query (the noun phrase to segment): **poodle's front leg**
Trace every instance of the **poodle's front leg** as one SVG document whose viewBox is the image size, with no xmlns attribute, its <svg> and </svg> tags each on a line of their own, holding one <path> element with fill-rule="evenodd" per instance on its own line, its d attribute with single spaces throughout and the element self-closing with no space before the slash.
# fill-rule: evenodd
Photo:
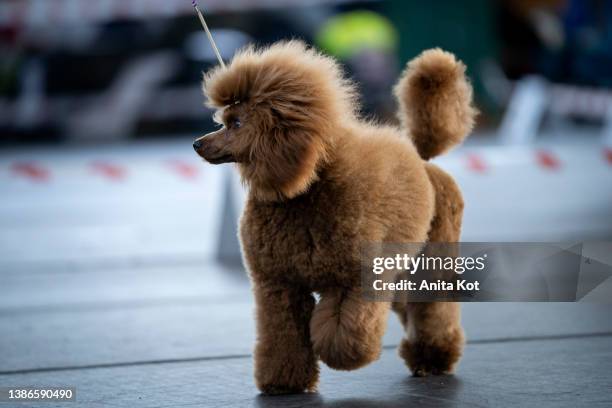
<svg viewBox="0 0 612 408">
<path fill-rule="evenodd" d="M 294 289 L 290 289 L 272 284 L 267 284 L 255 283 L 255 290 L 257 325 L 257 341 L 255 351 L 255 376 L 257 387 L 265 394 L 277 394 L 298 393 L 306 391 L 315 391 L 318 379 L 318 371 L 317 360 L 312 349 L 309 331 L 309 323 L 315 302 L 311 293 Z"/>
<path fill-rule="evenodd" d="M 359 290 L 339 290 L 322 293 L 320 301 L 316 306 L 310 323 L 313 346 L 315 352 L 330 368 L 345 370 L 357 369 L 379 358 L 382 346 L 382 339 L 385 329 L 389 307 L 389 303 L 368 301 L 363 298 Z"/>
</svg>

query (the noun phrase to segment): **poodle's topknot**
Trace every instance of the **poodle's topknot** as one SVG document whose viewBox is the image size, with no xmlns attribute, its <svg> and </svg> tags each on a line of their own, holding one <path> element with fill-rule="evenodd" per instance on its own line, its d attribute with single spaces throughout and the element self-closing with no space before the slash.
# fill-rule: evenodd
<svg viewBox="0 0 612 408">
<path fill-rule="evenodd" d="M 454 55 L 439 49 L 432 49 L 424 52 L 418 57 L 410 61 L 405 72 L 394 90 L 400 105 L 399 115 L 403 124 L 410 131 L 411 137 L 421 156 L 426 160 L 434 157 L 444 152 L 460 142 L 469 134 L 473 127 L 477 111 L 472 104 L 472 88 L 465 76 L 466 67 L 463 63 L 455 59 Z"/>
<path fill-rule="evenodd" d="M 323 119 L 337 120 L 354 114 L 356 93 L 348 80 L 344 78 L 340 67 L 333 59 L 322 54 L 298 40 L 278 42 L 264 49 L 250 46 L 238 51 L 227 68 L 217 67 L 204 76 L 203 89 L 211 107 L 219 108 L 240 102 L 250 105 L 265 104 L 281 111 L 286 107 L 285 113 L 292 117 L 301 113 L 308 114 L 312 120 L 314 116 L 321 115 Z"/>
</svg>

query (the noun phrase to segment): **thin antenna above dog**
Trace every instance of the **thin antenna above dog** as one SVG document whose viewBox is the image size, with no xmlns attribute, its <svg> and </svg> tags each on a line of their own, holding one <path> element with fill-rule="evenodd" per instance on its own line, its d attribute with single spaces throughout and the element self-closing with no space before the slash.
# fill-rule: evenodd
<svg viewBox="0 0 612 408">
<path fill-rule="evenodd" d="M 198 7 L 196 0 L 192 0 L 192 4 L 206 33 L 209 40 L 212 46 L 217 58 L 220 65 L 224 68 L 226 67 L 215 42 L 205 20 L 201 12 Z"/>
</svg>

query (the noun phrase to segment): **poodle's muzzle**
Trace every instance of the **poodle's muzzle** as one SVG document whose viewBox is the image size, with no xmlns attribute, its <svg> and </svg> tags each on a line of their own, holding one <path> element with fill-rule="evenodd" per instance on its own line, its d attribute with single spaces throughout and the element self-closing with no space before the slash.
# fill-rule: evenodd
<svg viewBox="0 0 612 408">
<path fill-rule="evenodd" d="M 236 162 L 234 155 L 224 147 L 224 142 L 226 139 L 225 135 L 226 131 L 224 128 L 208 134 L 195 140 L 193 144 L 193 147 L 197 154 L 211 164 L 219 164 L 232 162 Z"/>
</svg>

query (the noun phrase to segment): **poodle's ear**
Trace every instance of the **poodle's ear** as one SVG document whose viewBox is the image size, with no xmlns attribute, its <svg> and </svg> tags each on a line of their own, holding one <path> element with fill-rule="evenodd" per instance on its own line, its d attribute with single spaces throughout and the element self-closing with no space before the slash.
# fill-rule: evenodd
<svg viewBox="0 0 612 408">
<path fill-rule="evenodd" d="M 302 129 L 287 129 L 277 128 L 272 133 L 254 139 L 251 152 L 254 159 L 249 163 L 240 163 L 239 167 L 244 181 L 249 184 L 256 197 L 265 200 L 290 199 L 306 191 L 317 178 L 318 167 L 327 160 L 327 144 L 321 139 Z"/>
</svg>

